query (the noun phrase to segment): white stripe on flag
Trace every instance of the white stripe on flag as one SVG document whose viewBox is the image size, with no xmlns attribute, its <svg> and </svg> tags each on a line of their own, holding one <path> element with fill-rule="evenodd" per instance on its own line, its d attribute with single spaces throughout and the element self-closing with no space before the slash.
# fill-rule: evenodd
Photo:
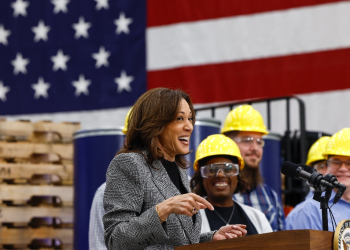
<svg viewBox="0 0 350 250">
<path fill-rule="evenodd" d="M 147 70 L 159 70 L 186 66 L 237 61 L 295 54 L 350 47 L 350 1 L 329 4 L 278 11 L 249 15 L 215 19 L 148 28 L 146 33 L 147 39 Z"/>
</svg>

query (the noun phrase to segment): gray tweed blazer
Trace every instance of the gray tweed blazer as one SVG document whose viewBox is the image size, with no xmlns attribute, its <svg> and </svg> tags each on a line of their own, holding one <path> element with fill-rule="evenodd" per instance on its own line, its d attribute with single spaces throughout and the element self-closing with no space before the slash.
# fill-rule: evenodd
<svg viewBox="0 0 350 250">
<path fill-rule="evenodd" d="M 200 234 L 201 220 L 200 213 L 195 214 L 195 220 L 194 224 L 192 218 L 184 215 L 171 214 L 163 224 L 161 224 L 155 208 L 155 205 L 180 193 L 170 179 L 165 169 L 160 161 L 156 161 L 153 168 L 148 165 L 142 155 L 138 153 L 128 153 L 118 155 L 112 160 L 108 168 L 106 176 L 106 187 L 104 195 L 104 208 L 106 212 L 103 218 L 105 233 L 105 239 L 106 245 L 109 250 L 122 249 L 172 249 L 176 246 L 191 244 L 202 242 L 211 241 L 214 232 Z M 185 170 L 178 167 L 182 182 L 190 193 L 187 174 Z"/>
</svg>

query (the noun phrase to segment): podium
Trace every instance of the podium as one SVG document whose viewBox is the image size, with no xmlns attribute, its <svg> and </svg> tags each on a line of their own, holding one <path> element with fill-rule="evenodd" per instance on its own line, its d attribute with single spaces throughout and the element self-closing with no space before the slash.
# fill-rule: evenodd
<svg viewBox="0 0 350 250">
<path fill-rule="evenodd" d="M 214 249 L 223 250 L 239 249 L 275 250 L 281 250 L 279 249 L 288 250 L 333 250 L 333 232 L 329 232 L 316 230 L 288 230 L 286 231 L 275 232 L 269 233 L 242 237 L 238 238 L 216 241 L 183 246 L 175 247 L 175 250 L 210 250 Z"/>
</svg>

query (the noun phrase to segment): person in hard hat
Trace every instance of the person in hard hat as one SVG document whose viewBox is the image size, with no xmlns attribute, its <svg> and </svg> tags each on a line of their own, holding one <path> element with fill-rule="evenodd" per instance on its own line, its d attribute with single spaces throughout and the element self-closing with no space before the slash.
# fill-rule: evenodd
<svg viewBox="0 0 350 250">
<path fill-rule="evenodd" d="M 195 193 L 206 198 L 214 207 L 213 211 L 208 209 L 200 210 L 202 218 L 201 233 L 217 230 L 222 226 L 229 224 L 238 224 L 237 226 L 245 225 L 247 235 L 251 235 L 272 232 L 272 229 L 264 214 L 260 211 L 249 206 L 233 201 L 232 197 L 234 193 L 244 189 L 244 178 L 240 175 L 240 171 L 244 168 L 244 162 L 238 147 L 234 141 L 227 137 L 221 134 L 217 134 L 206 137 L 199 145 L 196 152 L 196 157 L 193 165 L 195 172 L 193 177 L 190 182 L 191 190 Z"/>
<path fill-rule="evenodd" d="M 345 185 L 346 189 L 341 198 L 334 206 L 333 204 L 335 196 L 338 190 L 334 189 L 330 198 L 328 205 L 331 209 L 336 223 L 338 224 L 342 219 L 349 219 L 350 211 L 350 128 L 344 128 L 333 135 L 329 140 L 323 153 L 323 155 L 327 160 L 326 174 L 334 175 L 337 179 L 337 181 Z M 295 229 L 308 229 L 323 230 L 322 219 L 322 211 L 320 208 L 320 203 L 312 199 L 307 199 L 302 208 L 298 213 L 294 220 L 292 227 Z M 334 231 L 331 220 L 330 214 L 328 217 L 328 231 Z"/>
<path fill-rule="evenodd" d="M 326 164 L 327 164 L 326 160 L 327 160 L 323 154 L 327 145 L 328 141 L 329 143 L 330 137 L 328 136 L 322 136 L 311 146 L 308 153 L 306 165 L 313 167 L 316 170 L 323 175 L 327 174 L 326 173 Z M 296 229 L 293 227 L 294 223 L 298 216 L 299 211 L 302 210 L 305 204 L 305 201 L 299 203 L 288 215 L 286 218 L 286 230 L 291 230 Z M 305 198 L 305 200 L 312 198 L 313 198 L 314 194 L 314 189 L 311 188 L 310 192 L 308 194 Z"/>
<path fill-rule="evenodd" d="M 307 165 L 311 167 L 323 175 L 327 174 L 326 173 L 326 169 L 327 159 L 323 156 L 326 146 L 330 139 L 330 136 L 322 136 L 311 146 L 308 153 L 306 165 Z M 304 198 L 307 199 L 314 196 L 314 190 L 311 188 L 310 193 L 309 191 L 308 195 Z"/>
<path fill-rule="evenodd" d="M 245 167 L 242 172 L 247 179 L 247 186 L 245 190 L 234 195 L 234 200 L 253 207 L 263 212 L 270 223 L 273 231 L 279 231 L 284 229 L 285 218 L 283 209 L 280 198 L 274 190 L 269 186 L 263 183 L 259 168 L 263 153 L 264 141 L 263 136 L 268 134 L 261 114 L 250 105 L 242 105 L 229 112 L 227 116 L 221 133 L 234 140 L 238 146 L 245 163 Z"/>
<path fill-rule="evenodd" d="M 95 193 L 90 211 L 89 228 L 89 250 L 107 250 L 104 239 L 104 228 L 102 218 L 104 216 L 105 212 L 103 205 L 103 197 L 106 186 L 106 182 L 104 182 L 97 190 Z M 128 121 L 131 109 L 129 109 L 126 116 L 123 129 L 122 130 L 123 134 L 127 135 Z"/>
</svg>

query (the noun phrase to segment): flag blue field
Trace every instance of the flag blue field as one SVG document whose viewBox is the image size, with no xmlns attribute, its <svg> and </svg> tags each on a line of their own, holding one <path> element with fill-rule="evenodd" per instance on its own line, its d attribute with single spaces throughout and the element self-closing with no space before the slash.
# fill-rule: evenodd
<svg viewBox="0 0 350 250">
<path fill-rule="evenodd" d="M 0 115 L 26 114 L 105 109 L 131 106 L 138 97 L 146 91 L 145 41 L 146 19 L 146 1 L 135 0 L 121 1 L 95 0 L 1 0 L 0 6 Z"/>
</svg>

